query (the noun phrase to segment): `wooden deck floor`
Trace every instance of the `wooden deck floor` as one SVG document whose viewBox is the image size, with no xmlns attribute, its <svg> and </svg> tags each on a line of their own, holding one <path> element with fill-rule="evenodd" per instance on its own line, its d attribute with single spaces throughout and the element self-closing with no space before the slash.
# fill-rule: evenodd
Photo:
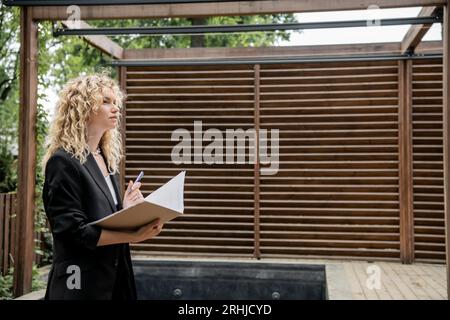
<svg viewBox="0 0 450 320">
<path fill-rule="evenodd" d="M 420 264 L 404 265 L 399 263 L 377 262 L 373 263 L 351 261 L 342 263 L 349 282 L 353 299 L 360 300 L 436 300 L 447 299 L 446 278 L 446 268 L 444 265 Z M 367 279 L 373 275 L 372 271 L 375 270 L 379 271 L 380 276 L 379 287 L 373 285 L 373 281 Z M 373 270 L 367 270 L 372 266 L 376 266 Z"/>
</svg>

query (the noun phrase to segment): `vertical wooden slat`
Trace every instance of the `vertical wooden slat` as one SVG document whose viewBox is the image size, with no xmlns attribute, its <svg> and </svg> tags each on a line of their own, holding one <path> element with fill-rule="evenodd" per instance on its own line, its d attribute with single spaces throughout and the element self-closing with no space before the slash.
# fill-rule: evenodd
<svg viewBox="0 0 450 320">
<path fill-rule="evenodd" d="M 3 221 L 5 230 L 4 234 L 3 245 L 4 249 L 3 254 L 3 271 L 4 269 L 6 274 L 7 273 L 9 268 L 9 262 L 10 244 L 9 240 L 11 231 L 10 226 L 10 201 L 11 195 L 6 193 L 5 198 L 5 206 L 4 219 Z"/>
<path fill-rule="evenodd" d="M 15 296 L 20 296 L 31 291 L 32 271 L 34 248 L 34 200 L 35 180 L 36 158 L 36 133 L 37 97 L 37 89 L 38 79 L 37 75 L 38 55 L 38 32 L 37 23 L 32 20 L 32 7 L 21 7 L 21 25 L 20 34 L 21 38 L 20 61 L 20 100 L 19 133 L 19 158 L 18 181 L 18 237 L 17 260 L 15 264 L 14 289 Z"/>
<path fill-rule="evenodd" d="M 126 104 L 124 100 L 121 112 L 122 115 L 121 120 L 122 142 L 123 157 L 120 164 L 120 186 L 121 194 L 124 194 L 125 190 L 125 176 L 126 154 Z M 126 67 L 118 67 L 119 79 L 119 83 L 121 91 L 126 95 Z"/>
<path fill-rule="evenodd" d="M 17 223 L 16 213 L 17 209 L 17 203 L 16 199 L 17 195 L 16 193 L 12 194 L 11 195 L 10 202 L 10 206 L 11 210 L 10 211 L 10 235 L 11 233 L 10 242 L 10 246 L 11 248 L 9 258 L 10 264 L 14 265 L 14 261 L 16 261 L 17 239 L 17 229 L 16 231 Z"/>
<path fill-rule="evenodd" d="M 6 227 L 4 223 L 4 210 L 5 194 L 0 194 L 0 274 L 4 275 L 5 273 L 4 269 L 3 268 L 3 256 L 5 248 L 4 249 L 3 237 L 5 230 Z"/>
<path fill-rule="evenodd" d="M 449 300 L 450 298 L 450 230 L 449 232 L 450 224 L 450 148 L 450 110 L 449 112 L 450 104 L 450 80 L 449 76 L 450 60 L 449 45 L 450 47 L 450 14 L 449 5 L 444 6 L 443 23 L 443 100 L 443 132 L 444 158 L 444 198 L 446 245 L 447 282 L 447 292 Z"/>
<path fill-rule="evenodd" d="M 258 259 L 260 258 L 260 192 L 260 176 L 259 153 L 259 140 L 260 118 L 260 65 L 254 65 L 254 100 L 255 98 L 254 111 L 255 135 L 255 140 L 254 147 L 255 145 L 254 182 L 254 243 L 254 257 Z"/>
<path fill-rule="evenodd" d="M 412 263 L 414 259 L 413 201 L 412 154 L 412 60 L 399 61 L 399 154 L 399 198 L 400 220 L 400 255 L 402 263 Z"/>
</svg>

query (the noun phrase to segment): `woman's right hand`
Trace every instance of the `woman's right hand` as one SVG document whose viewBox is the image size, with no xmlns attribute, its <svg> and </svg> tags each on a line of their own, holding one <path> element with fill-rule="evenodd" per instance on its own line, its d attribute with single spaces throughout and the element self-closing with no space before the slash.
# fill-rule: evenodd
<svg viewBox="0 0 450 320">
<path fill-rule="evenodd" d="M 141 184 L 141 182 L 136 183 L 136 184 L 133 189 L 132 187 L 133 185 L 133 181 L 130 181 L 124 195 L 123 202 L 123 208 L 125 209 L 129 207 L 140 203 L 144 201 L 144 198 L 140 190 Z"/>
<path fill-rule="evenodd" d="M 141 227 L 135 232 L 133 236 L 134 240 L 133 242 L 140 242 L 153 238 L 158 235 L 161 231 L 163 226 L 164 225 L 160 223 L 160 219 L 159 218 Z"/>
</svg>

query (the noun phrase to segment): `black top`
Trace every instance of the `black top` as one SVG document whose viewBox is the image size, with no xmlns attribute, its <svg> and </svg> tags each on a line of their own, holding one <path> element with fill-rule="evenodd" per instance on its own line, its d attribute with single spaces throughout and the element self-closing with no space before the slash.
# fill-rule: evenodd
<svg viewBox="0 0 450 320">
<path fill-rule="evenodd" d="M 104 177 L 93 155 L 89 153 L 87 160 L 83 165 L 72 155 L 61 148 L 48 160 L 45 171 L 45 181 L 43 191 L 43 200 L 46 214 L 49 220 L 54 242 L 52 268 L 49 275 L 46 295 L 46 299 L 110 299 L 114 298 L 131 299 L 136 299 L 135 283 L 128 244 L 118 244 L 96 247 L 101 233 L 101 227 L 86 224 L 111 214 L 122 208 L 122 203 L 118 188 L 118 173 L 111 177 L 112 183 L 117 196 L 118 203 L 116 207 Z M 79 270 L 80 280 L 77 284 L 77 270 Z"/>
</svg>

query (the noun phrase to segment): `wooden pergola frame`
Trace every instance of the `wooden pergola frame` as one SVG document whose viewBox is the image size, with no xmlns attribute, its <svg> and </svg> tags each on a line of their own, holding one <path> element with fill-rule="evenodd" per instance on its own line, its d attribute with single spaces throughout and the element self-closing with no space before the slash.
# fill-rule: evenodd
<svg viewBox="0 0 450 320">
<path fill-rule="evenodd" d="M 450 8 L 447 0 L 379 0 L 375 3 L 381 8 L 393 8 L 423 6 L 420 16 L 432 15 L 439 8 L 443 8 L 443 42 L 419 43 L 430 25 L 413 25 L 400 43 L 293 47 L 281 48 L 219 48 L 165 49 L 124 49 L 105 36 L 85 36 L 86 41 L 115 59 L 175 59 L 224 57 L 228 58 L 247 57 L 303 55 L 320 55 L 329 54 L 342 55 L 380 53 L 401 54 L 408 52 L 443 52 L 443 134 L 444 156 L 444 197 L 447 281 L 447 288 L 450 297 L 450 249 L 450 121 L 450 80 L 449 76 L 450 60 L 449 46 L 450 40 Z M 21 8 L 20 92 L 18 216 L 18 244 L 15 264 L 14 291 L 16 296 L 31 292 L 32 269 L 34 246 L 34 199 L 36 160 L 36 123 L 38 72 L 38 22 L 43 21 L 55 21 L 67 19 L 66 7 L 56 6 L 26 6 Z M 346 0 L 336 1 L 314 0 L 267 0 L 263 1 L 246 1 L 207 3 L 124 5 L 119 10 L 114 6 L 80 6 L 82 20 L 109 19 L 125 19 L 249 15 L 366 9 L 373 4 L 373 0 Z M 413 225 L 412 154 L 412 60 L 403 60 L 399 62 L 399 154 L 400 240 L 401 262 L 410 264 L 414 258 Z M 119 78 L 124 89 L 125 67 L 119 67 Z M 258 208 L 255 206 L 255 219 L 258 219 Z M 88 23 L 83 22 L 82 28 L 89 28 Z M 255 200 L 259 196 L 255 185 Z M 255 112 L 259 111 L 255 101 Z"/>
</svg>

